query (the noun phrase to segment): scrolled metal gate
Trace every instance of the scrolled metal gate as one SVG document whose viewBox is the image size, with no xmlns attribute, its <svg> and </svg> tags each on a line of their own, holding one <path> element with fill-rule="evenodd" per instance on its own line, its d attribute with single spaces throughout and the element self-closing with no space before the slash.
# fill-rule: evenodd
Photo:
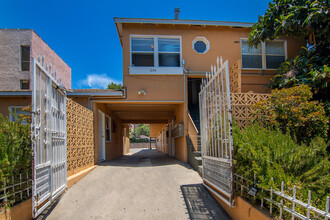
<svg viewBox="0 0 330 220">
<path fill-rule="evenodd" d="M 67 181 L 66 126 L 66 94 L 63 88 L 47 71 L 47 70 L 33 58 L 33 74 L 32 107 L 32 121 L 31 132 L 33 156 L 33 163 L 32 208 L 33 218 L 37 217 L 46 207 L 50 205 L 52 201 L 66 189 Z"/>
<path fill-rule="evenodd" d="M 230 88 L 228 62 L 229 61 L 221 62 L 218 57 L 216 66 L 211 66 L 211 72 L 207 74 L 207 78 L 202 81 L 201 90 L 199 94 L 200 102 L 201 141 L 202 146 L 203 178 L 205 187 L 214 193 L 228 205 L 233 207 L 233 152 L 232 129 L 231 103 L 230 100 Z"/>
</svg>

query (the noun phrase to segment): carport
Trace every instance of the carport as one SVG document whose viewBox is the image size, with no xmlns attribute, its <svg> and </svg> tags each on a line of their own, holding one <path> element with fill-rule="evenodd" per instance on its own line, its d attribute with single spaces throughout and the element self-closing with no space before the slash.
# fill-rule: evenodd
<svg viewBox="0 0 330 220">
<path fill-rule="evenodd" d="M 92 99 L 91 102 L 92 109 L 95 115 L 95 157 L 96 161 L 109 160 L 119 157 L 129 152 L 129 124 L 150 124 L 150 136 L 153 138 L 157 138 L 157 149 L 181 160 L 185 161 L 185 150 L 182 125 L 184 120 L 183 113 L 184 103 L 168 103 L 136 102 L 132 102 L 124 100 L 104 99 Z M 109 136 L 107 129 L 109 129 L 111 137 L 106 140 L 103 139 Z M 102 154 L 102 148 L 104 148 L 104 157 Z"/>
</svg>

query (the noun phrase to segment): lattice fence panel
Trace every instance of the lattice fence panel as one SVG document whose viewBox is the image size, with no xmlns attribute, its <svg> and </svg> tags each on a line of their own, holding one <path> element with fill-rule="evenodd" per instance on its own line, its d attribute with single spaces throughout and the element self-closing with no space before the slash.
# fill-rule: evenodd
<svg viewBox="0 0 330 220">
<path fill-rule="evenodd" d="M 68 177 L 76 172 L 88 167 L 94 165 L 94 157 L 95 153 L 94 148 L 94 126 L 93 122 L 94 118 L 94 115 L 92 111 L 84 107 L 72 100 L 68 99 L 66 103 L 67 115 L 67 165 Z"/>
<path fill-rule="evenodd" d="M 253 115 L 252 105 L 267 98 L 268 98 L 269 94 L 249 93 L 231 93 L 232 114 L 232 116 L 240 128 L 244 128 L 245 126 L 249 125 L 249 122 L 254 118 Z"/>
<path fill-rule="evenodd" d="M 237 60 L 230 68 L 229 71 L 230 89 L 231 93 L 240 93 L 241 91 L 241 60 Z"/>
</svg>

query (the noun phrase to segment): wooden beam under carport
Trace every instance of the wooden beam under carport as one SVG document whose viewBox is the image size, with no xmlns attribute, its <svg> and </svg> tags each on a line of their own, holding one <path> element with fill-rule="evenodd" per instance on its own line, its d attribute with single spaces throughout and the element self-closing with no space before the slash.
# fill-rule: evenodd
<svg viewBox="0 0 330 220">
<path fill-rule="evenodd" d="M 122 123 L 127 124 L 165 124 L 169 123 L 169 120 L 167 119 L 157 119 L 151 120 L 145 119 L 145 120 L 143 119 L 135 120 L 131 119 L 133 120 L 122 120 Z"/>
</svg>

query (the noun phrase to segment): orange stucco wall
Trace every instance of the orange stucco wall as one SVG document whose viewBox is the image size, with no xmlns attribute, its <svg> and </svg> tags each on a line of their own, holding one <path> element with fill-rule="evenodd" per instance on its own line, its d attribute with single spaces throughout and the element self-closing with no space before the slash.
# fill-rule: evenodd
<svg viewBox="0 0 330 220">
<path fill-rule="evenodd" d="M 80 97 L 68 96 L 69 98 L 78 103 L 86 108 L 90 109 L 89 108 L 89 102 L 88 97 Z"/>
<path fill-rule="evenodd" d="M 7 219 L 14 220 L 28 220 L 32 219 L 32 199 L 30 198 L 15 205 L 9 209 L 1 213 L 0 214 L 0 220 L 9 220 Z"/>
<path fill-rule="evenodd" d="M 228 60 L 230 67 L 233 63 L 241 58 L 241 49 L 240 38 L 247 38 L 251 28 L 246 28 L 216 27 L 210 26 L 200 27 L 184 25 L 169 25 L 161 24 L 157 25 L 133 24 L 123 24 L 122 39 L 121 37 L 123 52 L 123 83 L 128 89 L 128 100 L 182 100 L 184 93 L 183 86 L 184 76 L 179 76 L 143 75 L 129 75 L 130 57 L 130 34 L 147 35 L 166 35 L 181 36 L 182 40 L 182 59 L 185 60 L 185 69 L 189 68 L 192 71 L 210 71 L 210 66 L 216 64 L 216 60 L 217 56 L 222 56 L 224 60 Z M 258 70 L 254 71 L 250 70 L 245 70 L 242 75 L 242 92 L 252 91 L 259 92 L 265 92 L 267 89 L 263 87 L 269 83 L 269 79 L 274 75 L 264 73 L 274 73 L 274 71 L 266 70 L 262 71 Z M 204 36 L 210 43 L 210 49 L 204 54 L 199 54 L 192 48 L 192 41 L 199 36 Z M 302 43 L 292 39 L 287 39 L 287 52 L 288 58 L 294 57 L 302 44 Z M 138 89 L 144 89 L 148 94 L 142 97 L 137 94 Z"/>
<path fill-rule="evenodd" d="M 29 97 L 1 97 L 0 100 L 1 105 L 0 106 L 0 114 L 4 115 L 5 116 L 9 116 L 9 107 L 14 106 L 24 107 L 25 106 L 31 105 L 31 98 Z"/>
<path fill-rule="evenodd" d="M 226 211 L 231 217 L 232 219 L 237 220 L 268 220 L 272 219 L 269 215 L 259 208 L 256 207 L 252 205 L 241 197 L 239 196 L 235 196 L 234 201 L 235 204 L 233 208 L 230 207 L 214 194 L 210 192 Z"/>
<path fill-rule="evenodd" d="M 115 126 L 116 127 L 111 129 L 111 142 L 106 142 L 105 146 L 106 160 L 110 160 L 118 157 L 122 155 L 123 155 L 123 138 L 122 127 L 123 125 L 120 119 L 114 114 L 103 104 L 99 104 L 93 103 L 92 106 L 93 111 L 95 115 L 94 125 L 95 137 L 95 162 L 98 162 L 99 158 L 99 140 L 98 117 L 98 109 L 100 109 L 106 115 L 110 116 L 112 121 L 112 126 L 115 125 Z"/>
</svg>

